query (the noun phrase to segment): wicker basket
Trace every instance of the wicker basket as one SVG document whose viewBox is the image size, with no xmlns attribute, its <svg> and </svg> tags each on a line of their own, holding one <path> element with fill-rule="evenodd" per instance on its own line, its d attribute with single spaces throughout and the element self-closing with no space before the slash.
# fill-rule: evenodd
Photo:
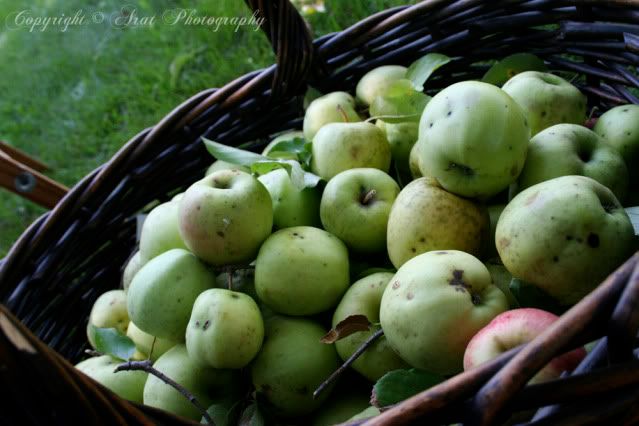
<svg viewBox="0 0 639 426">
<path fill-rule="evenodd" d="M 478 78 L 486 71 L 486 61 L 522 51 L 542 56 L 551 69 L 580 75 L 574 82 L 589 97 L 589 106 L 604 109 L 619 103 L 639 103 L 639 99 L 628 89 L 639 87 L 639 1 L 633 0 L 428 0 L 411 7 L 400 7 L 380 12 L 343 31 L 313 41 L 302 18 L 287 0 L 247 0 L 248 5 L 267 19 L 263 27 L 277 55 L 277 64 L 243 76 L 221 88 L 202 91 L 183 103 L 152 128 L 145 129 L 127 143 L 110 161 L 88 175 L 51 211 L 32 223 L 0 264 L 0 317 L 1 424 L 191 424 L 165 413 L 122 400 L 72 368 L 86 346 L 84 326 L 93 301 L 103 292 L 119 286 L 122 265 L 135 247 L 135 214 L 153 199 L 166 200 L 170 194 L 196 181 L 211 160 L 200 141 L 201 135 L 232 146 L 256 140 L 255 148 L 266 142 L 269 134 L 301 126 L 303 94 L 309 85 L 322 91 L 351 90 L 364 72 L 383 64 L 407 64 L 429 52 L 442 52 L 456 59 L 428 83 L 428 90 L 436 90 L 457 81 Z M 639 363 L 633 354 L 639 322 L 639 255 L 635 255 L 605 282 L 532 343 L 510 351 L 494 361 L 453 378 L 389 410 L 366 424 L 453 423 L 496 424 L 515 411 L 539 409 L 532 424 L 630 424 L 639 419 Z M 546 384 L 523 387 L 529 378 L 554 355 L 606 335 L 572 375 Z"/>
</svg>

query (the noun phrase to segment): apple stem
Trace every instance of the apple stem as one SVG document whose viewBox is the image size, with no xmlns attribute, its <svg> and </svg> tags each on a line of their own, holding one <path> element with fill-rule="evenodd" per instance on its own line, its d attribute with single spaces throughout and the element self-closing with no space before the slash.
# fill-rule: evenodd
<svg viewBox="0 0 639 426">
<path fill-rule="evenodd" d="M 228 290 L 232 291 L 233 289 L 233 275 L 234 271 L 229 271 L 228 276 L 227 284 L 228 286 Z"/>
<path fill-rule="evenodd" d="M 86 352 L 84 353 L 93 357 L 102 356 L 104 355 L 104 354 L 98 351 L 96 351 L 92 349 L 87 349 L 83 352 Z"/>
<path fill-rule="evenodd" d="M 336 108 L 337 108 L 338 111 L 342 116 L 345 123 L 348 123 L 349 121 L 348 117 L 345 111 L 342 107 L 342 106 L 338 104 Z"/>
<path fill-rule="evenodd" d="M 252 265 L 229 265 L 220 267 L 216 268 L 212 268 L 215 274 L 226 273 L 231 273 L 238 270 L 254 270 L 256 266 Z"/>
<path fill-rule="evenodd" d="M 362 204 L 367 205 L 368 205 L 373 198 L 377 193 L 378 192 L 374 189 L 372 189 L 366 193 L 363 197 L 361 201 Z"/>
<path fill-rule="evenodd" d="M 365 341 L 360 346 L 352 355 L 319 386 L 313 393 L 313 399 L 315 399 L 332 383 L 340 376 L 344 373 L 344 371 L 360 357 L 374 342 L 384 334 L 383 329 L 380 328 Z"/>
<path fill-rule="evenodd" d="M 181 385 L 168 377 L 161 372 L 154 368 L 149 360 L 142 361 L 128 361 L 121 364 L 115 368 L 114 373 L 122 371 L 144 371 L 156 377 L 179 392 L 193 404 L 202 414 L 208 425 L 214 425 L 214 423 L 207 411 L 197 400 L 194 395 Z"/>
<path fill-rule="evenodd" d="M 149 352 L 147 360 L 151 360 L 150 359 L 154 350 L 155 342 L 156 344 L 157 337 L 154 336 L 152 343 L 151 348 Z"/>
</svg>

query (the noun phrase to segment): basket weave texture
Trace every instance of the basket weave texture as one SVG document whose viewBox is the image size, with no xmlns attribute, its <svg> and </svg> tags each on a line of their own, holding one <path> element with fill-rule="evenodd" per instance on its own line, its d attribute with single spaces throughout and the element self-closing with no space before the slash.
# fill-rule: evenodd
<svg viewBox="0 0 639 426">
<path fill-rule="evenodd" d="M 163 200 L 197 180 L 212 160 L 201 143 L 201 137 L 236 146 L 250 141 L 255 150 L 267 142 L 270 134 L 302 126 L 304 92 L 310 85 L 323 92 L 352 89 L 366 71 L 384 64 L 408 64 L 429 52 L 443 53 L 455 59 L 428 82 L 427 91 L 435 91 L 457 81 L 481 78 L 489 61 L 522 51 L 542 57 L 551 69 L 575 74 L 574 82 L 588 97 L 589 107 L 604 110 L 621 103 L 639 103 L 635 89 L 639 88 L 639 0 L 433 0 L 379 12 L 343 31 L 313 40 L 305 23 L 288 0 L 247 0 L 247 5 L 267 20 L 262 27 L 277 54 L 277 63 L 234 80 L 222 88 L 205 90 L 185 101 L 154 126 L 138 133 L 109 161 L 82 179 L 52 211 L 42 216 L 26 230 L 0 264 L 0 368 L 1 397 L 7 408 L 0 411 L 1 424 L 190 424 L 161 412 L 126 402 L 73 369 L 68 361 L 77 362 L 86 346 L 84 326 L 93 302 L 100 294 L 119 285 L 122 266 L 135 248 L 136 213 L 153 200 Z M 639 323 L 639 271 L 636 254 L 604 283 L 532 343 L 507 353 L 490 363 L 460 375 L 389 410 L 367 424 L 453 423 L 490 424 L 501 422 L 509 412 L 541 408 L 531 424 L 631 424 L 639 419 L 639 364 L 633 352 Z M 572 375 L 550 383 L 524 387 L 529 378 L 556 354 L 606 335 Z"/>
</svg>

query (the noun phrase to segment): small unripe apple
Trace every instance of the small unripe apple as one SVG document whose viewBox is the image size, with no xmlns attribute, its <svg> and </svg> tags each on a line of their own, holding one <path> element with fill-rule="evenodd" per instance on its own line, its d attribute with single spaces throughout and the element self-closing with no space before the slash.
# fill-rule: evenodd
<svg viewBox="0 0 639 426">
<path fill-rule="evenodd" d="M 479 260 L 467 253 L 451 250 L 447 251 L 433 251 L 419 255 L 402 265 L 386 288 L 381 301 L 380 316 L 381 325 L 388 342 L 403 359 L 414 367 L 438 374 L 449 375 L 462 371 L 464 351 L 470 339 L 496 316 L 508 308 L 506 297 L 492 282 L 490 274 L 486 268 Z"/>
<path fill-rule="evenodd" d="M 311 168 L 313 172 L 324 179 L 329 180 L 342 171 L 355 168 L 376 168 L 385 172 L 389 171 L 391 156 L 390 146 L 383 133 L 378 127 L 370 123 L 331 123 L 322 127 L 314 137 L 312 145 L 312 153 Z"/>
<path fill-rule="evenodd" d="M 387 91 L 390 84 L 406 77 L 407 68 L 402 66 L 394 65 L 385 65 L 373 69 L 362 76 L 356 87 L 356 97 L 358 102 L 365 105 L 370 106 L 378 95 L 382 95 Z"/>
<path fill-rule="evenodd" d="M 264 325 L 258 306 L 251 297 L 243 293 L 216 288 L 207 290 L 200 294 L 194 303 L 192 312 L 186 332 L 186 344 L 189 355 L 197 361 L 215 368 L 230 368 L 235 369 L 244 367 L 253 359 L 261 347 L 264 334 Z"/>
<path fill-rule="evenodd" d="M 178 209 L 179 203 L 173 201 L 169 201 L 153 208 L 144 221 L 140 236 L 140 245 L 139 252 L 142 265 L 160 254 L 172 249 L 179 248 L 185 249 L 187 248 L 180 234 L 178 226 Z"/>
<path fill-rule="evenodd" d="M 236 170 L 223 170 L 214 173 L 195 183 L 187 190 L 179 204 L 179 231 L 187 246 L 196 256 L 214 265 L 221 265 L 246 262 L 253 260 L 261 244 L 271 232 L 273 221 L 273 209 L 270 195 L 262 183 L 250 174 Z"/>
<path fill-rule="evenodd" d="M 370 275 L 354 283 L 343 296 L 333 315 L 332 325 L 333 327 L 351 315 L 364 315 L 373 324 L 379 322 L 379 313 L 382 296 L 387 285 L 394 275 L 393 273 L 379 272 Z M 407 368 L 407 364 L 399 357 L 389 345 L 386 339 L 383 335 L 372 345 L 352 364 L 352 368 L 369 380 L 374 382 L 390 371 L 397 369 Z M 373 330 L 357 332 L 335 342 L 335 346 L 339 356 L 345 361 L 380 327 L 372 326 Z"/>
<path fill-rule="evenodd" d="M 539 309 L 529 308 L 511 310 L 498 315 L 472 338 L 467 347 L 464 356 L 464 370 L 468 370 L 493 359 L 513 348 L 531 341 L 548 328 L 559 318 L 555 315 Z M 565 371 L 571 372 L 587 354 L 584 348 L 579 348 L 554 358 L 530 380 L 529 384 L 538 383 L 558 378 Z"/>
<path fill-rule="evenodd" d="M 322 223 L 325 229 L 345 242 L 347 246 L 358 252 L 374 252 L 383 251 L 386 246 L 386 236 L 388 219 L 392 205 L 400 191 L 398 184 L 387 174 L 380 170 L 369 168 L 356 168 L 339 173 L 329 181 L 325 188 L 321 198 L 320 213 Z"/>
<path fill-rule="evenodd" d="M 126 334 L 134 343 L 141 359 L 149 358 L 153 361 L 157 360 L 162 355 L 178 343 L 174 341 L 155 337 L 141 330 L 132 322 L 130 322 Z"/>
<path fill-rule="evenodd" d="M 472 201 L 454 195 L 432 184 L 432 180 L 428 178 L 420 178 L 413 181 L 401 190 L 390 212 L 387 231 L 387 247 L 389 256 L 394 266 L 398 268 L 408 260 L 420 254 L 433 250 L 443 250 L 448 249 L 461 250 L 478 256 L 482 246 L 482 238 L 486 237 L 489 225 L 488 214 Z"/>
<path fill-rule="evenodd" d="M 631 185 L 635 190 L 633 204 L 639 201 L 639 105 L 630 104 L 632 105 L 621 105 L 613 108 L 603 114 L 598 120 L 594 127 L 594 132 L 601 136 L 606 142 L 618 150 L 625 162 L 629 172 Z"/>
<path fill-rule="evenodd" d="M 519 193 L 506 207 L 500 216 L 496 231 L 496 242 L 498 251 L 503 264 L 514 277 L 538 287 L 563 305 L 571 305 L 576 303 L 594 288 L 629 256 L 633 249 L 634 231 L 628 215 L 610 190 L 593 179 L 582 176 L 563 176 L 534 185 Z"/>
<path fill-rule="evenodd" d="M 257 257 L 255 268 L 255 286 L 259 299 L 276 312 L 291 315 L 312 315 L 326 310 L 336 305 L 350 284 L 348 254 L 346 247 L 338 238 L 323 230 L 311 227 L 292 227 L 275 232 L 263 244 Z"/>
<path fill-rule="evenodd" d="M 536 71 L 527 71 L 515 75 L 503 85 L 502 89 L 512 97 L 523 110 L 531 130 L 531 137 L 539 132 L 556 124 L 562 123 L 583 124 L 586 119 L 586 104 L 587 98 L 577 88 L 561 77 L 553 74 Z"/>
<path fill-rule="evenodd" d="M 114 328 L 123 334 L 126 334 L 129 323 L 129 316 L 127 310 L 127 297 L 124 290 L 111 290 L 104 293 L 96 299 L 92 308 L 87 325 L 87 334 L 88 340 L 92 347 L 95 348 L 95 341 L 91 332 L 92 327 L 105 328 Z"/>
<path fill-rule="evenodd" d="M 329 123 L 357 122 L 362 121 L 355 110 L 355 101 L 351 95 L 345 92 L 337 91 L 320 97 L 312 101 L 308 107 L 305 113 L 303 125 L 303 132 L 304 136 L 307 140 L 312 141 L 319 130 L 325 125 Z"/>
<path fill-rule="evenodd" d="M 270 194 L 273 206 L 273 224 L 276 229 L 279 229 L 296 226 L 319 226 L 320 222 L 319 213 L 319 209 L 321 193 L 318 187 L 308 187 L 301 190 L 294 186 L 286 170 L 282 169 L 277 169 L 258 177 L 259 181 L 263 184 Z"/>
<path fill-rule="evenodd" d="M 464 81 L 447 87 L 434 96 L 426 106 L 420 120 L 419 131 L 419 140 L 423 143 L 419 150 L 421 171 L 424 176 L 434 176 L 443 188 L 455 194 L 467 197 L 488 198 L 502 191 L 515 181 L 524 165 L 530 134 L 524 113 L 514 100 L 502 90 L 490 84 L 473 81 Z"/>
<path fill-rule="evenodd" d="M 519 178 L 519 191 L 523 190 L 535 184 L 557 177 L 569 175 L 580 175 L 592 178 L 610 189 L 619 200 L 624 200 L 627 191 L 628 181 L 628 171 L 623 159 L 617 151 L 594 132 L 584 126 L 573 124 L 557 124 L 542 131 L 531 139 L 525 165 Z"/>
<path fill-rule="evenodd" d="M 402 177 L 407 179 L 411 176 L 410 157 L 412 150 L 418 139 L 418 122 L 388 123 L 378 119 L 375 124 L 382 129 L 391 148 L 392 157 L 395 167 Z"/>
<path fill-rule="evenodd" d="M 184 344 L 180 344 L 173 347 L 159 358 L 154 365 L 156 369 L 187 389 L 196 397 L 199 403 L 205 407 L 210 406 L 214 400 L 218 400 L 223 397 L 233 398 L 237 393 L 240 380 L 239 373 L 234 370 L 227 370 L 215 369 L 195 361 L 188 354 Z M 158 408 L 194 420 L 199 420 L 202 416 L 200 411 L 186 398 L 174 388 L 156 377 L 151 375 L 144 386 L 143 401 L 145 405 Z"/>
<path fill-rule="evenodd" d="M 78 363 L 75 367 L 90 377 L 109 389 L 122 398 L 138 403 L 142 403 L 143 399 L 143 392 L 148 373 L 141 371 L 123 371 L 115 373 L 115 368 L 124 362 L 109 355 L 104 355 L 96 357 L 92 357 Z"/>
<path fill-rule="evenodd" d="M 124 269 L 122 279 L 122 286 L 124 291 L 127 291 L 134 276 L 140 270 L 144 263 L 141 261 L 140 252 L 136 251 L 130 258 L 127 263 Z"/>
<path fill-rule="evenodd" d="M 213 287 L 215 282 L 215 277 L 201 261 L 188 251 L 181 249 L 173 249 L 158 256 L 147 263 L 143 267 L 134 278 L 128 291 L 127 300 L 127 307 L 130 318 L 142 330 L 154 336 L 175 341 L 184 341 L 186 329 L 193 305 L 198 295 L 207 289 Z"/>
<path fill-rule="evenodd" d="M 326 332 L 318 323 L 307 319 L 276 316 L 266 322 L 266 336 L 263 347 L 251 366 L 251 377 L 256 390 L 263 395 L 282 417 L 292 417 L 307 414 L 317 409 L 330 394 L 329 388 L 316 399 L 313 398 L 313 392 L 339 365 L 338 357 L 333 346 L 319 342 Z"/>
</svg>

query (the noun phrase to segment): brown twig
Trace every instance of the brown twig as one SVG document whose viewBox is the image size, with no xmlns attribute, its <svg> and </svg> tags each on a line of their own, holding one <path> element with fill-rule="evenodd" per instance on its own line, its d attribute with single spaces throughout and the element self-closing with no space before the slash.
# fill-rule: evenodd
<svg viewBox="0 0 639 426">
<path fill-rule="evenodd" d="M 349 358 L 318 387 L 313 393 L 313 398 L 315 399 L 332 383 L 352 364 L 380 337 L 383 335 L 383 329 L 380 329 L 374 333 L 365 341 L 362 344 Z"/>
<path fill-rule="evenodd" d="M 155 376 L 166 384 L 174 388 L 175 389 L 192 403 L 202 414 L 208 425 L 214 426 L 214 423 L 207 411 L 199 402 L 194 395 L 181 385 L 154 368 L 149 360 L 142 361 L 128 361 L 117 366 L 114 371 L 116 373 L 122 371 L 144 371 Z"/>
</svg>

